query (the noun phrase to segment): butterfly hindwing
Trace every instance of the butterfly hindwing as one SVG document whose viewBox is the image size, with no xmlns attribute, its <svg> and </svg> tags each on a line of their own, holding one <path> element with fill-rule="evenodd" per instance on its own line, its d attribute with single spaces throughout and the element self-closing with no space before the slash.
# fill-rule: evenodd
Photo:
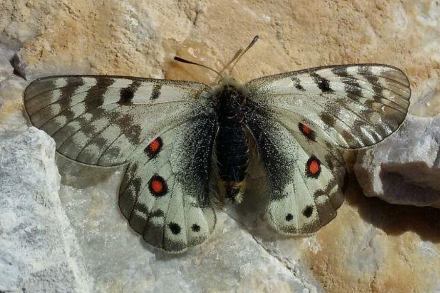
<svg viewBox="0 0 440 293">
<path fill-rule="evenodd" d="M 164 133 L 150 141 L 145 149 L 136 154 L 139 159 L 128 166 L 120 189 L 119 204 L 122 212 L 134 230 L 143 235 L 145 241 L 155 246 L 171 252 L 178 252 L 203 242 L 213 230 L 215 223 L 215 214 L 209 203 L 209 176 L 212 147 L 216 128 L 216 122 L 206 117 L 203 119 L 191 120 L 182 125 Z"/>
<path fill-rule="evenodd" d="M 409 82 L 405 74 L 397 68 L 385 65 L 369 64 L 361 64 L 359 65 L 345 65 L 321 67 L 269 76 L 250 81 L 246 86 L 250 89 L 252 101 L 275 113 L 278 120 L 291 121 L 306 120 L 320 138 L 337 146 L 345 148 L 359 148 L 372 145 L 382 140 L 396 130 L 404 120 L 409 106 L 410 91 Z"/>
<path fill-rule="evenodd" d="M 53 76 L 35 80 L 26 89 L 24 96 L 25 108 L 33 125 L 44 130 L 53 137 L 57 145 L 57 151 L 69 158 L 83 163 L 102 166 L 110 166 L 125 163 L 140 143 L 167 128 L 171 128 L 200 113 L 200 102 L 197 98 L 207 90 L 207 86 L 199 83 L 136 78 L 132 77 L 98 76 Z"/>
<path fill-rule="evenodd" d="M 259 154 L 264 164 L 268 178 L 269 186 L 269 205 L 267 209 L 267 218 L 270 224 L 278 231 L 285 234 L 305 234 L 314 232 L 326 224 L 336 216 L 336 211 L 343 202 L 343 195 L 339 187 L 342 174 L 334 174 L 342 164 L 341 154 L 333 148 L 325 148 L 317 143 L 312 141 L 305 137 L 301 138 L 287 129 L 283 125 L 267 116 L 254 114 L 248 116 L 248 125 L 256 140 Z"/>
</svg>

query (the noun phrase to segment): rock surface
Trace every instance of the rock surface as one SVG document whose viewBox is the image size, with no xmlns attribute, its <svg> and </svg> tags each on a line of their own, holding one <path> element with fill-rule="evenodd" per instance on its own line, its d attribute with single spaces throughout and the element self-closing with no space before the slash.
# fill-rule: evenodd
<svg viewBox="0 0 440 293">
<path fill-rule="evenodd" d="M 399 204 L 440 207 L 440 115 L 429 118 L 409 115 L 400 129 L 388 139 L 371 149 L 359 153 L 354 169 L 359 183 L 365 195 L 370 197 L 375 196 L 394 204 Z"/>
<path fill-rule="evenodd" d="M 44 132 L 33 127 L 23 132 L 6 132 L 0 135 L 0 272 L 0 291 L 61 292 L 87 292 L 89 283 L 84 272 L 81 253 L 73 230 L 61 204 L 58 194 L 60 183 L 60 177 L 55 162 L 55 144 Z"/>
<path fill-rule="evenodd" d="M 245 291 L 305 292 L 317 292 L 321 286 L 311 276 L 301 275 L 301 272 L 285 265 L 280 259 L 266 251 L 247 230 L 241 229 L 239 224 L 222 212 L 217 213 L 219 225 L 209 240 L 200 247 L 196 247 L 181 255 L 170 255 L 151 248 L 129 227 L 127 222 L 120 212 L 117 204 L 117 193 L 121 178 L 121 170 L 100 168 L 99 175 L 96 168 L 81 165 L 59 156 L 58 163 L 63 178 L 60 196 L 66 212 L 77 234 L 78 240 L 83 252 L 87 271 L 93 281 L 93 292 L 210 292 L 222 291 L 226 292 Z M 292 260 L 292 264 L 300 268 L 296 261 Z"/>
<path fill-rule="evenodd" d="M 8 196 L 0 196 L 1 221 L 0 240 L 8 245 L 0 254 L 16 257 L 11 266 L 27 270 L 0 270 L 0 285 L 7 284 L 6 290 L 64 287 L 64 291 L 99 292 L 192 291 L 363 292 L 433 292 L 440 289 L 438 278 L 440 274 L 440 214 L 438 209 L 391 205 L 375 198 L 365 198 L 352 179 L 347 192 L 348 201 L 340 208 L 337 218 L 313 236 L 302 238 L 283 238 L 267 230 L 260 217 L 251 212 L 245 218 L 230 209 L 219 213 L 220 225 L 208 243 L 183 255 L 164 255 L 150 249 L 130 229 L 118 210 L 116 191 L 120 174 L 114 169 L 98 170 L 59 160 L 58 164 L 62 179 L 58 202 L 56 195 L 58 176 L 48 164 L 35 165 L 42 169 L 15 168 L 0 180 L 23 180 L 9 187 Z M 115 74 L 212 82 L 216 78 L 202 69 L 170 62 L 176 54 L 219 68 L 257 33 L 262 38 L 236 67 L 235 77 L 243 81 L 263 75 L 328 64 L 369 62 L 386 63 L 402 68 L 410 78 L 413 91 L 412 114 L 435 117 L 440 111 L 440 6 L 436 0 L 408 1 L 353 1 L 287 0 L 259 2 L 238 0 L 212 1 L 200 0 L 135 1 L 131 0 L 98 2 L 66 0 L 62 2 L 37 0 L 23 1 L 3 0 L 0 6 L 0 145 L 14 131 L 15 140 L 6 146 L 13 153 L 15 143 L 30 138 L 22 111 L 21 95 L 27 82 L 15 74 L 9 61 L 16 53 L 21 63 L 15 63 L 15 71 L 24 73 L 28 80 L 50 74 Z M 50 234 L 36 233 L 37 243 L 17 249 L 18 233 L 12 233 L 13 227 L 46 227 Z M 51 170 L 35 188 L 39 198 L 51 203 L 47 220 L 39 214 L 48 212 L 36 202 L 32 192 L 21 196 L 19 185 L 24 187 Z M 29 160 L 36 147 L 22 145 L 22 157 Z M 10 162 L 13 154 L 0 152 L 1 162 Z M 34 136 L 50 146 L 50 139 L 34 131 Z M 21 204 L 29 217 L 19 217 Z M 48 253 L 39 243 L 55 248 Z"/>
</svg>

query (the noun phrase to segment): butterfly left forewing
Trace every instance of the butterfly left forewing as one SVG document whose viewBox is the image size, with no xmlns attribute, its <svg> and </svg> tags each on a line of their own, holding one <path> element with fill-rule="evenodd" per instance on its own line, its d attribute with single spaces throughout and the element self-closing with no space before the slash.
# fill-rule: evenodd
<svg viewBox="0 0 440 293">
<path fill-rule="evenodd" d="M 215 214 L 210 204 L 209 197 L 210 165 L 216 126 L 216 121 L 206 95 L 208 87 L 201 83 L 111 76 L 54 76 L 35 80 L 27 88 L 24 95 L 24 105 L 32 124 L 42 129 L 54 138 L 58 152 L 69 158 L 82 163 L 100 166 L 108 166 L 128 164 L 119 191 L 119 207 L 132 228 L 143 236 L 144 240 L 154 246 L 170 252 L 179 252 L 205 241 L 215 227 Z"/>
<path fill-rule="evenodd" d="M 208 87 L 200 83 L 112 76 L 52 76 L 35 80 L 26 89 L 24 96 L 25 109 L 33 125 L 42 129 L 52 136 L 57 144 L 57 151 L 69 158 L 83 163 L 102 166 L 118 165 L 126 162 L 128 158 L 138 146 L 151 138 L 160 131 L 175 127 L 184 121 L 201 113 L 204 106 L 198 97 L 207 91 Z"/>
</svg>

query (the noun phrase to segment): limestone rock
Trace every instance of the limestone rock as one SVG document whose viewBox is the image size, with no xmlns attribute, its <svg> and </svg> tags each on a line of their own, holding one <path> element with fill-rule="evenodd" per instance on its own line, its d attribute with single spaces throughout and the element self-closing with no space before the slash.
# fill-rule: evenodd
<svg viewBox="0 0 440 293">
<path fill-rule="evenodd" d="M 399 131 L 375 147 L 359 153 L 354 169 L 356 175 L 365 195 L 370 197 L 375 196 L 394 204 L 399 204 L 440 207 L 440 116 L 430 117 L 420 117 L 409 115 Z"/>
<path fill-rule="evenodd" d="M 26 180 L 36 180 L 49 170 L 17 168 L 7 174 L 15 179 L 23 178 L 6 197 L 1 194 L 0 201 L 13 198 L 4 214 L 0 214 L 1 224 L 0 241 L 5 242 L 7 249 L 0 252 L 15 257 L 6 265 L 17 269 L 0 270 L 0 285 L 7 284 L 6 290 L 19 290 L 23 280 L 29 280 L 24 288 L 58 289 L 62 291 L 95 292 L 207 291 L 354 292 L 431 292 L 439 290 L 440 260 L 439 209 L 422 208 L 392 205 L 373 198 L 366 198 L 353 182 L 347 201 L 341 208 L 335 220 L 314 235 L 303 238 L 286 238 L 267 230 L 260 214 L 248 208 L 249 217 L 237 217 L 241 212 L 219 212 L 219 227 L 207 243 L 182 255 L 166 255 L 150 249 L 129 227 L 117 207 L 117 191 L 121 170 L 89 168 L 66 162 L 60 156 L 58 164 L 62 179 L 59 195 L 62 204 L 55 205 L 58 175 L 54 172 L 34 187 L 39 198 L 51 203 L 55 212 L 38 218 L 33 214 L 45 208 L 34 209 L 21 221 L 50 228 L 51 233 L 35 232 L 36 241 L 21 250 L 15 249 L 19 233 L 10 232 L 17 224 L 13 221 L 4 222 L 3 217 L 16 217 L 15 207 L 22 204 L 21 188 L 26 188 Z M 0 135 L 16 130 L 15 140 L 8 139 L 7 151 L 14 152 L 14 142 L 26 136 L 27 124 L 22 112 L 22 93 L 27 82 L 13 74 L 14 68 L 9 62 L 15 54 L 20 59 L 13 65 L 29 79 L 50 74 L 112 74 L 213 82 L 216 77 L 202 69 L 171 62 L 175 55 L 197 60 L 207 65 L 219 68 L 257 33 L 262 39 L 240 61 L 234 74 L 237 79 L 244 81 L 264 75 L 324 65 L 346 63 L 387 63 L 402 68 L 410 78 L 413 92 L 413 114 L 433 116 L 440 112 L 438 99 L 440 70 L 440 7 L 435 0 L 409 1 L 376 0 L 372 1 L 244 1 L 240 0 L 212 1 L 201 0 L 137 1 L 132 0 L 96 2 L 82 0 L 48 1 L 39 0 L 19 1 L 5 0 L 0 7 Z M 49 253 L 37 244 L 55 239 L 72 239 L 57 242 L 57 249 Z M 22 145 L 22 157 L 32 161 L 29 156 L 35 152 L 34 144 Z M 68 216 L 57 226 L 52 225 L 61 212 Z M 36 257 L 43 260 L 40 272 L 34 270 Z M 32 205 L 35 201 L 31 190 L 27 204 Z M 59 260 L 55 266 L 43 267 L 55 259 Z M 0 158 L 11 158 L 2 152 Z M 55 234 L 65 238 L 53 238 Z"/>
<path fill-rule="evenodd" d="M 21 112 L 21 101 L 25 80 L 22 78 L 14 74 L 14 68 L 11 63 L 12 60 L 16 51 L 5 44 L 0 43 L 0 132 L 15 129 L 17 130 L 26 128 L 25 120 Z"/>
<path fill-rule="evenodd" d="M 181 255 L 169 255 L 146 244 L 139 235 L 132 230 L 119 210 L 117 193 L 121 179 L 121 168 L 100 168 L 81 165 L 59 156 L 58 160 L 63 184 L 60 191 L 61 201 L 76 233 L 84 258 L 85 264 L 93 282 L 93 292 L 191 292 L 222 291 L 227 292 L 244 291 L 309 292 L 318 292 L 321 286 L 309 275 L 302 275 L 297 271 L 305 269 L 292 259 L 293 269 L 264 249 L 247 230 L 241 228 L 240 224 L 221 211 L 217 211 L 218 223 L 215 231 L 205 243 Z"/>
<path fill-rule="evenodd" d="M 54 151 L 55 147 L 54 142 L 43 132 L 32 127 L 24 132 L 6 132 L 0 135 L 0 271 L 0 291 L 46 291 L 83 292 L 87 290 L 88 282 L 85 277 L 81 256 L 74 233 L 66 216 L 58 196 L 59 182 L 60 178 L 55 163 Z"/>
</svg>

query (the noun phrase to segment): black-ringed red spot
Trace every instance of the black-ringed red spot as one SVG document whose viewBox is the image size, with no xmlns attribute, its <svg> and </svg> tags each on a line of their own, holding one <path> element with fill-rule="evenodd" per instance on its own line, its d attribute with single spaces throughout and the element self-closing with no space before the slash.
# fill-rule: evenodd
<svg viewBox="0 0 440 293">
<path fill-rule="evenodd" d="M 162 139 L 159 136 L 149 143 L 149 144 L 144 150 L 145 153 L 151 158 L 155 157 L 160 151 L 162 149 L 163 143 Z"/>
<path fill-rule="evenodd" d="M 313 141 L 315 141 L 316 137 L 315 133 L 307 124 L 303 123 L 299 122 L 301 123 L 298 123 L 298 127 L 302 134 L 309 139 Z"/>
<path fill-rule="evenodd" d="M 168 190 L 167 191 L 167 186 L 166 182 L 162 177 L 158 175 L 153 175 L 155 176 L 152 176 L 149 182 L 149 189 L 152 195 L 157 197 L 162 196 L 166 194 Z"/>
<path fill-rule="evenodd" d="M 317 178 L 319 175 L 321 171 L 321 163 L 319 159 L 317 159 L 313 154 L 308 160 L 306 164 L 306 175 L 309 177 Z"/>
</svg>

